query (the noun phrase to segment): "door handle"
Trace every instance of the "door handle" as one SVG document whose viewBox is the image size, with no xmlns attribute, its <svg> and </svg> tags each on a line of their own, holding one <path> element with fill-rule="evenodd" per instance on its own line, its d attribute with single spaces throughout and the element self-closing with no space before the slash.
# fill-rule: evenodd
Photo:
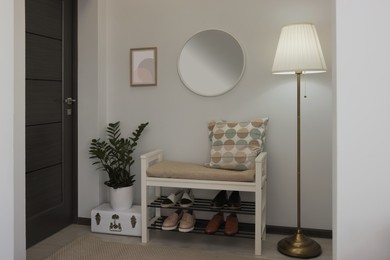
<svg viewBox="0 0 390 260">
<path fill-rule="evenodd" d="M 76 100 L 70 97 L 69 97 L 64 100 L 67 105 L 71 105 L 76 102 Z"/>
</svg>

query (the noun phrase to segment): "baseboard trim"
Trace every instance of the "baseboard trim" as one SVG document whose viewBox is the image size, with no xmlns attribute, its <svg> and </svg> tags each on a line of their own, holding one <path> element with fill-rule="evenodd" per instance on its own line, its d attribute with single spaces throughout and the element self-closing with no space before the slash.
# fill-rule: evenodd
<svg viewBox="0 0 390 260">
<path fill-rule="evenodd" d="M 267 225 L 266 228 L 266 232 L 269 234 L 273 234 L 290 235 L 294 234 L 296 230 L 297 229 L 293 227 L 277 226 L 271 225 Z M 302 228 L 303 233 L 308 236 L 312 237 L 323 238 L 331 239 L 332 237 L 332 230 L 316 229 Z M 77 220 L 77 224 L 90 226 L 91 224 L 91 219 L 89 218 L 85 218 L 79 217 Z"/>
<path fill-rule="evenodd" d="M 77 220 L 77 223 L 75 224 L 84 225 L 91 226 L 91 218 L 83 218 L 79 217 Z"/>
<path fill-rule="evenodd" d="M 308 235 L 306 236 L 312 237 L 323 238 L 332 239 L 332 230 L 317 229 L 305 228 L 301 228 L 303 234 Z M 296 233 L 296 229 L 295 227 L 275 226 L 271 225 L 267 225 L 266 228 L 266 232 L 270 234 L 292 235 Z"/>
</svg>

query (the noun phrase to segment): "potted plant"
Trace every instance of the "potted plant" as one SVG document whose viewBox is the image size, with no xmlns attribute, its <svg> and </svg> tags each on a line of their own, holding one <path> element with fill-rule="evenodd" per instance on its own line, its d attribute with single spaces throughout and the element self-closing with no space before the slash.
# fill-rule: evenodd
<svg viewBox="0 0 390 260">
<path fill-rule="evenodd" d="M 135 175 L 131 174 L 130 169 L 131 166 L 134 162 L 132 155 L 137 145 L 137 142 L 148 123 L 149 122 L 140 124 L 136 130 L 132 133 L 132 137 L 125 138 L 121 137 L 120 122 L 118 122 L 109 124 L 107 128 L 107 141 L 98 139 L 92 139 L 89 150 L 90 158 L 94 160 L 93 165 L 99 165 L 98 169 L 101 169 L 106 172 L 107 172 L 109 179 L 103 183 L 109 187 L 110 187 L 110 204 L 114 210 L 124 210 L 129 208 L 132 206 L 133 198 L 133 187 Z"/>
</svg>

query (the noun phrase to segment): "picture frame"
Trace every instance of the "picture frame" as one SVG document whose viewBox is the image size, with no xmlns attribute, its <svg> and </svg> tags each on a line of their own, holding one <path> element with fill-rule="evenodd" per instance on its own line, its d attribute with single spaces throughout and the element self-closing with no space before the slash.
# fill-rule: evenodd
<svg viewBox="0 0 390 260">
<path fill-rule="evenodd" d="M 134 48 L 130 49 L 130 86 L 157 86 L 157 47 L 150 47 L 146 48 Z"/>
</svg>

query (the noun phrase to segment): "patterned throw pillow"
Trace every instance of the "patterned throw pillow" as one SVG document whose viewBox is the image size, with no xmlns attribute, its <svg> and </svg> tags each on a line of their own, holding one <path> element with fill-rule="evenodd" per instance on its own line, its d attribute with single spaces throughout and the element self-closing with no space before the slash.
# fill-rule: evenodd
<svg viewBox="0 0 390 260">
<path fill-rule="evenodd" d="M 254 120 L 241 122 L 233 121 L 210 121 L 208 125 L 209 133 L 209 138 L 211 142 L 211 158 L 209 166 L 213 168 L 217 168 L 235 170 L 243 170 L 254 169 L 255 165 L 255 159 L 260 152 L 262 152 L 265 140 L 265 131 L 268 118 L 263 118 Z"/>
</svg>

